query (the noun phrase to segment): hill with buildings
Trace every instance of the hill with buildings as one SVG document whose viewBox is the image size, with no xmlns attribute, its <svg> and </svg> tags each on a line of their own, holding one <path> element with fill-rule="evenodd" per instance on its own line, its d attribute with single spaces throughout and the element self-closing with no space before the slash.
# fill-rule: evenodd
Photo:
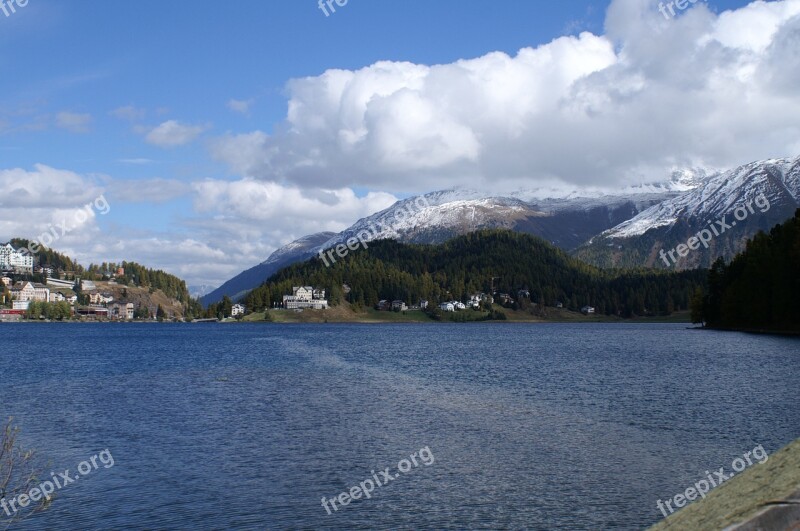
<svg viewBox="0 0 800 531">
<path fill-rule="evenodd" d="M 0 247 L 0 270 L 2 274 L 2 293 L 0 297 L 0 316 L 6 320 L 27 317 L 57 319 L 73 318 L 126 320 L 139 319 L 157 319 L 178 320 L 200 316 L 202 310 L 198 301 L 191 297 L 184 281 L 164 271 L 151 269 L 134 262 L 91 264 L 86 268 L 73 259 L 49 248 L 39 248 L 32 254 L 30 241 L 22 239 L 13 239 Z"/>
<path fill-rule="evenodd" d="M 359 248 L 332 262 L 319 257 L 282 269 L 243 299 L 249 312 L 283 305 L 286 297 L 296 296 L 298 285 L 327 291 L 329 305 L 335 306 L 346 300 L 356 307 L 369 307 L 389 304 L 393 307 L 441 307 L 445 311 L 456 311 L 489 300 L 515 309 L 523 306 L 560 307 L 580 311 L 626 317 L 646 315 L 668 315 L 674 311 L 688 309 L 692 295 L 705 281 L 705 271 L 663 272 L 648 270 L 611 271 L 599 269 L 581 262 L 549 243 L 537 237 L 505 230 L 483 230 L 454 238 L 442 244 L 406 244 L 391 240 L 374 241 L 366 248 Z"/>
</svg>

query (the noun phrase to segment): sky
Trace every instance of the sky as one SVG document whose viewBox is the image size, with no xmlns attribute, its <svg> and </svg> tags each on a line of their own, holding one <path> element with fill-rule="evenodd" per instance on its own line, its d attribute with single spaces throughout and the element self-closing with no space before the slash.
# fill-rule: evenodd
<svg viewBox="0 0 800 531">
<path fill-rule="evenodd" d="M 34 238 L 84 263 L 130 260 L 177 274 L 191 285 L 216 285 L 266 259 L 277 247 L 314 232 L 338 231 L 406 196 L 455 187 L 496 191 L 555 186 L 617 186 L 665 179 L 674 169 L 698 167 L 719 170 L 755 160 L 800 156 L 800 0 L 757 2 L 726 0 L 663 2 L 647 0 L 567 0 L 561 1 L 351 0 L 322 9 L 316 0 L 163 1 L 53 0 L 0 0 L 0 242 L 15 237 Z"/>
</svg>

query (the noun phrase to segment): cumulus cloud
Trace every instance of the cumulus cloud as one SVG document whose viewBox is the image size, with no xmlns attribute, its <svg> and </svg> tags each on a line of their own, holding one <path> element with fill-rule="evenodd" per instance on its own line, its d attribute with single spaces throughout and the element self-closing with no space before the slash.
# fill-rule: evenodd
<svg viewBox="0 0 800 531">
<path fill-rule="evenodd" d="M 305 189 L 249 179 L 230 181 L 210 179 L 193 183 L 195 195 L 195 209 L 200 214 L 213 217 L 217 221 L 231 221 L 252 224 L 267 224 L 285 234 L 289 232 L 299 237 L 309 233 L 330 230 L 340 231 L 349 226 L 356 220 L 386 208 L 398 200 L 389 193 L 372 192 L 360 198 L 350 189 Z"/>
<path fill-rule="evenodd" d="M 85 243 L 91 236 L 99 233 L 96 222 L 98 214 L 110 211 L 110 206 L 103 196 L 104 189 L 96 179 L 82 176 L 73 172 L 55 169 L 44 165 L 36 165 L 33 170 L 16 169 L 0 170 L 0 190 L 4 191 L 0 198 L 0 241 L 6 241 L 13 237 L 37 239 L 43 234 L 54 230 L 58 236 L 59 244 Z"/>
<path fill-rule="evenodd" d="M 146 134 L 145 139 L 148 143 L 165 148 L 175 147 L 185 145 L 192 142 L 201 134 L 210 127 L 206 125 L 186 125 L 174 120 L 169 120 L 152 129 Z"/>
<path fill-rule="evenodd" d="M 5 209 L 13 207 L 30 208 L 79 207 L 101 194 L 103 189 L 97 180 L 85 177 L 70 171 L 57 169 L 41 164 L 37 164 L 32 171 L 19 168 L 0 170 L 0 188 L 3 192 L 0 196 L 0 206 Z M 23 221 L 30 222 L 29 218 Z"/>
<path fill-rule="evenodd" d="M 220 137 L 211 144 L 211 154 L 242 175 L 265 180 L 331 188 L 358 186 L 395 191 L 418 191 L 464 184 L 480 188 L 504 182 L 527 187 L 547 180 L 596 185 L 661 179 L 675 166 L 728 167 L 759 158 L 794 155 L 800 130 L 800 95 L 797 91 L 800 0 L 753 3 L 741 9 L 714 14 L 701 1 L 674 19 L 665 20 L 651 0 L 614 0 L 608 9 L 604 35 L 581 33 L 509 55 L 499 52 L 436 66 L 384 61 L 356 70 L 329 70 L 318 76 L 292 80 L 287 85 L 289 99 L 286 119 L 274 136 L 261 131 Z"/>
<path fill-rule="evenodd" d="M 87 133 L 93 117 L 89 114 L 82 114 L 63 111 L 56 114 L 56 123 L 57 127 L 76 133 Z"/>
</svg>

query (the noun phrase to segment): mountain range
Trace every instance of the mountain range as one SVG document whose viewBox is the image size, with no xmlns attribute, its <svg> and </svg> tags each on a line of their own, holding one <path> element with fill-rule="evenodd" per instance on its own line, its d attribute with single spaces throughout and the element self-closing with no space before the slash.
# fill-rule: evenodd
<svg viewBox="0 0 800 531">
<path fill-rule="evenodd" d="M 789 219 L 800 204 L 800 160 L 794 159 L 774 159 L 756 162 L 723 173 L 700 169 L 676 171 L 664 182 L 630 187 L 613 191 L 595 188 L 521 190 L 513 193 L 493 195 L 474 190 L 457 189 L 433 192 L 399 201 L 387 209 L 360 220 L 340 233 L 320 233 L 304 237 L 277 250 L 264 262 L 240 274 L 200 299 L 204 305 L 220 301 L 225 294 L 237 300 L 282 268 L 301 261 L 355 237 L 365 241 L 392 239 L 407 243 L 441 243 L 454 237 L 479 230 L 500 228 L 537 236 L 589 263 L 603 267 L 628 267 L 639 266 L 683 269 L 709 265 L 718 257 L 730 258 L 743 249 L 745 242 L 757 232 Z M 718 226 L 716 222 L 724 217 L 731 223 L 737 206 L 750 204 L 747 219 L 710 240 L 707 249 L 703 246 L 669 264 L 660 259 L 660 250 L 671 251 L 705 228 Z M 764 212 L 754 204 L 763 195 L 770 207 Z"/>
</svg>

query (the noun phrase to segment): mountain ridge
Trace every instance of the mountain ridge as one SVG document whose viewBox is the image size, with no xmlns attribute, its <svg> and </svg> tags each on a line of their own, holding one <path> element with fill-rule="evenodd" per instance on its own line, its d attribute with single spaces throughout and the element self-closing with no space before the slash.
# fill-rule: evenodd
<svg viewBox="0 0 800 531">
<path fill-rule="evenodd" d="M 470 189 L 454 189 L 437 191 L 400 200 L 388 208 L 359 220 L 340 233 L 331 233 L 330 237 L 308 249 L 308 240 L 298 240 L 302 253 L 288 256 L 277 251 L 281 264 L 288 264 L 287 259 L 305 259 L 357 237 L 367 243 L 374 240 L 391 239 L 407 243 L 441 243 L 457 236 L 484 229 L 505 229 L 541 237 L 565 251 L 570 251 L 583 260 L 602 267 L 614 267 L 619 265 L 657 267 L 652 253 L 636 253 L 624 260 L 615 258 L 615 252 L 602 247 L 614 243 L 596 239 L 639 218 L 643 231 L 634 240 L 658 226 L 649 226 L 642 215 L 703 190 L 709 198 L 714 195 L 708 183 L 721 183 L 731 174 L 748 167 L 753 171 L 771 165 L 790 162 L 794 159 L 770 159 L 765 161 L 756 161 L 727 172 L 698 168 L 673 171 L 666 181 L 625 187 L 618 190 L 596 187 L 573 188 L 557 187 L 520 190 L 506 194 L 490 194 Z M 204 304 L 219 301 L 225 293 L 235 298 L 263 282 L 269 275 L 259 278 L 254 268 L 234 278 L 247 273 L 248 282 L 238 282 L 236 291 L 220 288 L 202 299 Z M 716 246 L 724 256 L 731 258 L 752 232 L 748 231 L 729 244 Z M 778 219 L 768 218 L 756 227 L 762 231 L 792 215 L 785 208 L 776 209 Z M 680 218 L 676 216 L 663 222 L 661 226 L 673 224 Z M 689 263 L 681 263 L 679 268 L 692 267 Z"/>
</svg>

